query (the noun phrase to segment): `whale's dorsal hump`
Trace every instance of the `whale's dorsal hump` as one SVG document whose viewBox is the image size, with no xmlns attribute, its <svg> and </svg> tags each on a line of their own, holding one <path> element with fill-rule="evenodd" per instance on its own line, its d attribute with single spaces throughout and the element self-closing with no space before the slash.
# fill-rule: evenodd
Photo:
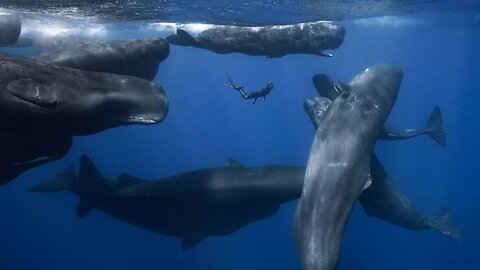
<svg viewBox="0 0 480 270">
<path fill-rule="evenodd" d="M 240 162 L 232 158 L 227 158 L 227 162 L 228 166 L 233 167 L 244 167 L 244 165 Z"/>
</svg>

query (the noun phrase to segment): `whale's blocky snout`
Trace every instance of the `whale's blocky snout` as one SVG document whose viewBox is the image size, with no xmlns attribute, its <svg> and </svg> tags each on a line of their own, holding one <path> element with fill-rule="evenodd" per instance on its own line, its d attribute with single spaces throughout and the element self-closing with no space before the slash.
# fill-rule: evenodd
<svg viewBox="0 0 480 270">
<path fill-rule="evenodd" d="M 10 46 L 17 42 L 20 35 L 21 29 L 21 21 L 19 16 L 13 11 L 5 9 L 0 8 L 0 47 L 6 46 Z"/>
</svg>

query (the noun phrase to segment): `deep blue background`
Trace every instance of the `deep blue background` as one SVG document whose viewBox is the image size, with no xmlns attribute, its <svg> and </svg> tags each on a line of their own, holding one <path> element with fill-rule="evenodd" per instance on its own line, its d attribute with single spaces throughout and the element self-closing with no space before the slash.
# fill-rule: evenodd
<svg viewBox="0 0 480 270">
<path fill-rule="evenodd" d="M 480 100 L 480 22 L 474 21 L 437 20 L 433 22 L 410 21 L 401 25 L 344 22 L 347 32 L 344 44 L 329 58 L 301 55 L 291 55 L 276 59 L 235 54 L 219 55 L 203 50 L 172 46 L 170 56 L 161 65 L 156 81 L 166 89 L 170 100 L 170 111 L 163 124 L 147 127 L 122 127 L 86 137 L 75 138 L 74 146 L 64 159 L 29 171 L 0 190 L 0 269 L 294 269 L 302 269 L 293 242 L 292 219 L 297 202 L 285 204 L 273 218 L 252 224 L 227 237 L 211 237 L 189 251 L 181 251 L 178 239 L 155 234 L 111 218 L 95 210 L 83 219 L 78 219 L 74 210 L 79 199 L 67 192 L 52 194 L 27 194 L 24 189 L 47 179 L 73 163 L 77 165 L 81 153 L 88 153 L 107 178 L 125 172 L 139 177 L 151 179 L 200 168 L 224 165 L 226 157 L 233 157 L 248 165 L 274 163 L 304 165 L 315 132 L 302 108 L 303 99 L 316 94 L 310 79 L 316 73 L 327 73 L 333 78 L 346 81 L 372 64 L 387 63 L 403 68 L 405 75 L 399 97 L 388 121 L 393 127 L 417 127 L 423 125 L 435 105 L 441 105 L 448 139 L 448 148 L 442 148 L 425 137 L 399 142 L 378 142 L 377 152 L 399 189 L 412 199 L 428 214 L 433 214 L 438 206 L 448 206 L 463 235 L 463 240 L 460 244 L 434 232 L 411 232 L 366 216 L 358 206 L 350 220 L 344 240 L 340 269 L 476 269 L 478 265 L 480 233 L 480 214 L 478 210 L 480 162 L 478 135 L 480 128 L 479 110 Z M 254 106 L 223 85 L 227 75 L 248 89 L 259 89 L 268 81 L 274 81 L 275 88 L 265 102 L 259 101 Z"/>
</svg>

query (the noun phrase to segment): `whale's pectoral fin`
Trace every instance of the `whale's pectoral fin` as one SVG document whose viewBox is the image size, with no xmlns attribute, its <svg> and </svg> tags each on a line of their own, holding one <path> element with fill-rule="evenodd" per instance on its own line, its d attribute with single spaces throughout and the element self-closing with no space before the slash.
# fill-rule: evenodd
<svg viewBox="0 0 480 270">
<path fill-rule="evenodd" d="M 364 186 L 363 189 L 364 190 L 365 190 L 371 186 L 372 182 L 372 178 L 370 172 L 367 177 L 367 181 L 366 181 Z"/>
<path fill-rule="evenodd" d="M 227 164 L 232 167 L 244 167 L 244 165 L 240 162 L 232 158 L 227 158 Z"/>
<path fill-rule="evenodd" d="M 93 163 L 88 156 L 84 154 L 81 158 L 81 162 L 79 172 L 79 190 L 80 202 L 77 208 L 77 213 L 80 218 L 84 217 L 91 210 L 99 203 L 104 196 L 107 191 L 107 185 L 100 172 Z"/>
<path fill-rule="evenodd" d="M 54 106 L 57 102 L 57 97 L 53 92 L 51 88 L 34 80 L 30 79 L 21 79 L 10 82 L 5 89 L 10 93 L 19 98 L 23 100 L 34 104 L 41 107 L 49 107 Z"/>
<path fill-rule="evenodd" d="M 193 247 L 199 243 L 206 238 L 206 237 L 199 235 L 190 235 L 183 238 L 182 241 L 181 245 L 182 249 L 189 249 Z"/>
</svg>

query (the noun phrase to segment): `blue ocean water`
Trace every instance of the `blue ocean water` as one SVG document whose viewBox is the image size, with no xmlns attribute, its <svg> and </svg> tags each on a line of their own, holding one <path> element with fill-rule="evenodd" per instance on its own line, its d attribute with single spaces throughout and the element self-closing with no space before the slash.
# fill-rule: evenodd
<svg viewBox="0 0 480 270">
<path fill-rule="evenodd" d="M 412 232 L 367 216 L 360 207 L 356 207 L 351 217 L 344 239 L 339 269 L 477 269 L 480 252 L 477 244 L 480 240 L 480 215 L 477 205 L 480 186 L 477 181 L 480 170 L 479 118 L 480 52 L 480 21 L 466 15 L 453 16 L 439 14 L 428 19 L 420 17 L 388 17 L 340 22 L 347 30 L 344 43 L 331 58 L 305 55 L 291 55 L 274 59 L 236 54 L 220 55 L 204 50 L 172 46 L 169 57 L 161 64 L 155 82 L 165 88 L 170 102 L 169 114 L 162 124 L 147 127 L 133 126 L 111 129 L 95 135 L 75 138 L 73 147 L 65 158 L 28 171 L 9 184 L 0 188 L 0 263 L 1 269 L 301 269 L 293 240 L 292 219 L 297 201 L 283 205 L 274 217 L 248 225 L 230 236 L 208 238 L 190 251 L 181 250 L 178 239 L 153 233 L 124 223 L 95 210 L 82 219 L 77 218 L 75 208 L 79 199 L 71 193 L 29 194 L 26 189 L 51 177 L 71 164 L 78 165 L 80 155 L 87 152 L 106 177 L 113 177 L 124 172 L 146 179 L 154 179 L 196 169 L 224 165 L 229 156 L 251 166 L 273 163 L 296 165 L 305 165 L 315 132 L 301 105 L 305 98 L 316 95 L 310 78 L 317 73 L 325 73 L 338 80 L 347 81 L 372 64 L 387 63 L 401 67 L 405 74 L 399 96 L 387 123 L 396 127 L 417 127 L 423 125 L 435 105 L 441 105 L 448 142 L 447 148 L 440 147 L 426 137 L 397 142 L 378 142 L 376 151 L 399 189 L 428 214 L 433 214 L 439 205 L 448 207 L 464 238 L 459 244 L 432 231 Z M 267 81 L 274 81 L 275 87 L 266 100 L 253 105 L 239 97 L 238 93 L 222 86 L 228 75 L 248 89 L 262 88 Z M 138 35 L 151 36 L 151 32 L 119 31 L 114 38 L 132 38 Z M 8 49 L 12 53 L 28 55 L 30 50 Z"/>
</svg>

